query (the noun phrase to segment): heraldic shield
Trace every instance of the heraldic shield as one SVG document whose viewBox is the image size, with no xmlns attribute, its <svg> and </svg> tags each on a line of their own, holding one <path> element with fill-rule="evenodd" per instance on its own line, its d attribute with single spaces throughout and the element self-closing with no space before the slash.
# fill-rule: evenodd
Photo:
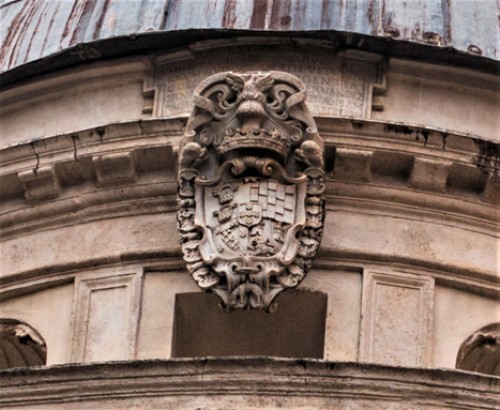
<svg viewBox="0 0 500 410">
<path fill-rule="evenodd" d="M 194 94 L 194 109 L 186 127 L 180 150 L 178 184 L 179 209 L 177 218 L 183 255 L 188 271 L 201 288 L 217 294 L 227 310 L 248 308 L 271 311 L 277 306 L 274 300 L 281 291 L 297 286 L 303 279 L 320 244 L 324 216 L 323 195 L 324 191 L 323 146 L 314 121 L 305 104 L 305 86 L 298 78 L 283 72 L 253 73 L 236 73 L 226 72 L 209 77 L 198 86 Z"/>
</svg>

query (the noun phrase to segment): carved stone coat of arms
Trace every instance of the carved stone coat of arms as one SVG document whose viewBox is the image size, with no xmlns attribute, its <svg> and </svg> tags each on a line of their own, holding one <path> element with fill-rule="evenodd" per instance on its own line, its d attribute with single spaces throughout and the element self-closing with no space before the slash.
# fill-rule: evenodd
<svg viewBox="0 0 500 410">
<path fill-rule="evenodd" d="M 183 255 L 189 272 L 200 287 L 218 295 L 228 310 L 249 308 L 271 311 L 277 306 L 273 301 L 282 290 L 297 286 L 303 279 L 320 244 L 324 215 L 323 146 L 314 121 L 305 104 L 305 85 L 297 78 L 284 72 L 252 73 L 243 74 L 227 72 L 209 77 L 196 88 L 194 98 L 194 109 L 189 119 L 179 152 L 178 194 L 179 198 L 178 225 Z"/>
</svg>

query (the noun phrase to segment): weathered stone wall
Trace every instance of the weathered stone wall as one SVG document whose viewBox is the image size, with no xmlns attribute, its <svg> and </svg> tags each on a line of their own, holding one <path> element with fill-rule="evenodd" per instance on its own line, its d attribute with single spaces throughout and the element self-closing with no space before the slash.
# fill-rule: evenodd
<svg viewBox="0 0 500 410">
<path fill-rule="evenodd" d="M 375 54 L 314 48 L 286 47 L 273 40 L 263 45 L 250 45 L 252 53 L 242 53 L 242 45 L 207 43 L 178 53 L 86 64 L 11 86 L 1 91 L 0 184 L 2 191 L 0 232 L 1 240 L 0 316 L 21 320 L 33 326 L 47 342 L 48 365 L 78 362 L 171 358 L 175 294 L 198 291 L 195 283 L 184 270 L 176 229 L 176 173 L 179 142 L 192 106 L 190 97 L 198 81 L 219 70 L 286 70 L 302 79 L 310 91 L 308 103 L 325 144 L 327 178 L 325 231 L 311 271 L 300 286 L 328 294 L 324 360 L 366 362 L 408 367 L 453 368 L 460 344 L 477 329 L 500 320 L 498 273 L 498 153 L 497 78 L 475 71 L 400 60 L 384 61 Z M 362 399 L 352 396 L 336 399 L 335 404 L 365 408 L 376 387 Z M 405 386 L 397 398 L 382 398 L 397 403 L 410 389 L 407 375 L 400 375 L 386 383 Z M 319 389 L 314 394 L 315 406 L 333 404 L 326 396 L 340 393 Z M 228 391 L 221 391 L 216 403 L 241 403 L 249 397 L 224 398 Z M 299 407 L 305 403 L 297 397 L 283 400 L 285 408 Z M 453 396 L 456 386 L 452 382 L 434 402 Z M 274 406 L 273 398 L 255 402 L 254 407 Z M 420 387 L 427 390 L 425 379 L 434 375 L 422 371 Z M 413 408 L 427 406 L 422 392 Z M 171 399 L 154 399 L 155 405 L 166 406 Z M 467 375 L 460 373 L 460 388 L 466 385 Z M 374 379 L 379 378 L 377 367 L 370 367 Z M 184 404 L 199 403 L 190 396 Z M 478 397 L 466 406 L 476 407 Z M 40 408 L 51 408 L 40 401 Z"/>
<path fill-rule="evenodd" d="M 496 114 L 498 101 L 498 76 L 473 70 L 398 59 L 385 60 L 377 54 L 350 50 L 340 52 L 321 43 L 290 46 L 287 40 L 269 38 L 264 42 L 252 39 L 201 42 L 175 53 L 153 54 L 147 57 L 128 58 L 90 63 L 45 75 L 2 90 L 2 146 L 38 138 L 77 131 L 110 123 L 158 117 L 188 116 L 192 110 L 191 97 L 194 89 L 201 80 L 215 73 L 225 71 L 273 70 L 290 72 L 303 80 L 309 91 L 308 105 L 313 115 L 370 118 L 383 121 L 396 122 L 466 134 L 490 140 L 498 140 L 499 119 Z M 20 111 L 30 120 L 19 122 L 18 115 Z"/>
<path fill-rule="evenodd" d="M 72 409 L 109 408 L 132 409 L 142 408 L 159 409 L 200 408 L 221 409 L 234 408 L 257 409 L 321 409 L 325 408 L 370 409 L 450 409 L 465 408 L 498 409 L 499 379 L 467 372 L 431 369 L 410 369 L 354 363 L 321 362 L 308 360 L 250 359 L 233 358 L 229 359 L 193 359 L 65 366 L 58 366 L 46 369 L 9 370 L 2 374 L 3 383 L 0 389 L 0 406 L 9 408 L 52 409 Z"/>
</svg>

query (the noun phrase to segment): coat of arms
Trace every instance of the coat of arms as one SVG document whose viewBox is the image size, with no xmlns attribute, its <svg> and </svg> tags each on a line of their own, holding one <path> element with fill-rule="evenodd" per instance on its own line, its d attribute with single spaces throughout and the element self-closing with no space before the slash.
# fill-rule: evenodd
<svg viewBox="0 0 500 410">
<path fill-rule="evenodd" d="M 273 301 L 280 291 L 297 286 L 307 272 L 320 243 L 323 223 L 323 145 L 314 122 L 305 105 L 305 86 L 297 77 L 281 72 L 243 74 L 221 73 L 208 78 L 195 89 L 195 106 L 181 143 L 179 166 L 179 200 L 178 225 L 183 255 L 189 272 L 201 288 L 209 290 L 218 295 L 227 309 L 241 309 L 250 308 L 272 311 L 276 305 Z"/>
</svg>

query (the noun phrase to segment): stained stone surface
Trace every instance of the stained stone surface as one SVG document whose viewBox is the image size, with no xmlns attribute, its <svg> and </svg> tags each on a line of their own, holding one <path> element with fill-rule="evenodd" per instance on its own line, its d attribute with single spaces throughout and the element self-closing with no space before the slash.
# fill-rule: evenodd
<svg viewBox="0 0 500 410">
<path fill-rule="evenodd" d="M 472 334 L 461 346 L 457 358 L 456 367 L 460 369 L 490 374 L 496 376 L 500 376 L 500 323 L 495 323 L 480 329 Z"/>
<path fill-rule="evenodd" d="M 241 47 L 237 46 L 222 50 L 199 51 L 193 56 L 187 55 L 179 61 L 158 61 L 153 83 L 159 89 L 156 115 L 169 117 L 190 114 L 192 105 L 192 97 L 194 90 L 202 80 L 211 75 L 224 71 L 249 72 L 283 71 L 294 75 L 303 81 L 307 88 L 308 99 L 307 104 L 312 114 L 318 116 L 370 117 L 373 86 L 382 85 L 380 59 L 376 56 L 365 53 L 353 53 L 346 55 L 327 48 L 323 50 L 312 48 L 304 48 L 300 50 L 282 45 L 262 47 L 250 46 Z"/>
<path fill-rule="evenodd" d="M 327 409 L 342 408 L 359 410 L 454 409 L 497 409 L 500 404 L 500 378 L 460 371 L 433 369 L 413 369 L 358 363 L 348 363 L 301 359 L 241 358 L 217 359 L 216 358 L 153 361 L 111 362 L 107 364 L 75 365 L 1 371 L 0 404 L 4 408 L 47 410 L 51 409 L 76 410 L 101 408 L 112 409 L 236 409 Z"/>
<path fill-rule="evenodd" d="M 326 317 L 327 297 L 323 292 L 297 291 L 283 293 L 277 299 L 279 307 L 273 314 L 257 311 L 235 311 L 227 314 L 219 306 L 218 297 L 204 293 L 192 293 L 178 294 L 176 298 L 174 331 L 172 347 L 172 357 L 185 357 L 208 356 L 222 357 L 227 356 L 261 356 L 311 358 L 323 358 Z"/>
<path fill-rule="evenodd" d="M 0 316 L 26 322 L 46 340 L 48 366 L 79 362 L 122 360 L 132 363 L 12 371 L 2 379 L 0 406 L 36 409 L 121 408 L 291 408 L 475 408 L 498 408 L 498 378 L 454 370 L 460 350 L 478 330 L 499 322 L 498 241 L 500 187 L 498 175 L 498 77 L 475 69 L 393 58 L 382 62 L 382 55 L 334 49 L 316 42 L 277 45 L 267 38 L 211 42 L 119 59 L 93 60 L 42 76 L 37 75 L 1 90 L 0 211 Z M 375 363 L 344 366 L 338 363 L 295 360 L 281 366 L 224 363 L 214 368 L 207 360 L 162 362 L 153 370 L 135 359 L 170 359 L 172 351 L 176 295 L 192 291 L 206 298 L 188 273 L 177 237 L 177 172 L 180 159 L 190 161 L 179 148 L 193 104 L 192 93 L 199 81 L 214 73 L 227 70 L 258 72 L 280 70 L 296 76 L 309 90 L 305 101 L 324 143 L 325 224 L 321 244 L 300 287 L 327 294 L 325 322 L 323 359 Z M 291 196 L 300 197 L 300 186 L 270 178 L 257 184 L 252 170 L 245 181 L 234 175 L 219 187 L 206 186 L 205 226 L 214 230 L 233 211 L 239 227 L 253 228 L 264 219 L 290 224 Z M 479 350 L 472 349 L 472 363 L 489 362 L 492 338 L 486 334 Z M 233 256 L 234 241 L 222 235 L 213 242 Z M 307 326 L 297 315 L 288 315 L 282 324 Z M 292 150 L 293 159 L 305 159 L 306 145 Z M 255 253 L 258 247 L 238 237 L 238 244 Z M 266 254 L 274 243 L 255 243 Z M 274 161 L 283 161 L 280 149 L 271 152 Z M 218 152 L 228 161 L 240 155 Z M 300 347 L 302 340 L 297 337 L 287 341 Z M 304 240 L 304 251 L 315 244 Z M 468 370 L 483 371 L 486 367 L 472 367 Z M 233 311 L 238 314 L 267 312 Z"/>
</svg>

